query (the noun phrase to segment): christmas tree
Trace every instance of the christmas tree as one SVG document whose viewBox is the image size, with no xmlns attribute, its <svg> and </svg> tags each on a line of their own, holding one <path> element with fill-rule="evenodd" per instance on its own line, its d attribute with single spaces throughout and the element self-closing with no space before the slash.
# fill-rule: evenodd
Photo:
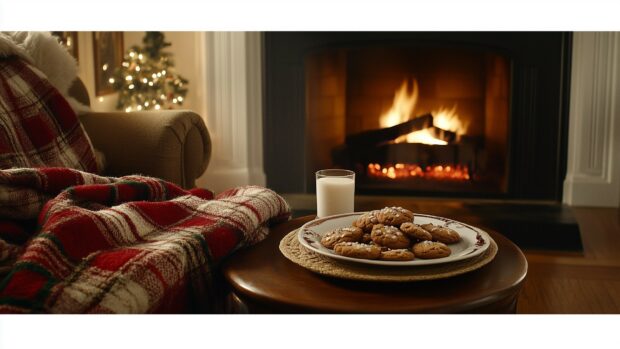
<svg viewBox="0 0 620 349">
<path fill-rule="evenodd" d="M 117 68 L 109 82 L 119 94 L 117 109 L 122 109 L 127 112 L 145 110 L 171 109 L 183 103 L 187 90 L 184 86 L 189 83 L 186 79 L 177 74 L 174 69 L 174 63 L 170 54 L 162 50 L 172 44 L 165 42 L 163 32 L 147 32 L 143 40 L 143 47 L 134 46 L 130 48 L 124 57 L 121 67 Z"/>
</svg>

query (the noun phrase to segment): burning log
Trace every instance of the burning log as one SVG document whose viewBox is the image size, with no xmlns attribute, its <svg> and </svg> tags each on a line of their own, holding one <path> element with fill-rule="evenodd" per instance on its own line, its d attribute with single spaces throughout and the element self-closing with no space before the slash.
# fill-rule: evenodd
<svg viewBox="0 0 620 349">
<path fill-rule="evenodd" d="M 366 131 L 347 136 L 343 144 L 332 149 L 332 160 L 334 164 L 348 168 L 359 167 L 363 170 L 366 165 L 371 163 L 382 164 L 401 164 L 405 163 L 416 164 L 423 166 L 450 164 L 456 165 L 460 164 L 470 166 L 477 163 L 476 156 L 479 142 L 474 142 L 472 137 L 462 136 L 457 139 L 457 133 L 433 126 L 433 116 L 429 113 L 391 127 Z M 425 139 L 414 138 L 410 140 L 406 138 L 415 131 L 426 131 L 422 136 L 427 135 L 431 138 L 446 143 L 424 143 Z"/>
<path fill-rule="evenodd" d="M 406 163 L 417 164 L 421 166 L 453 164 L 469 165 L 476 163 L 476 156 L 477 154 L 475 146 L 470 144 L 450 144 L 443 146 L 437 146 L 418 143 L 399 143 L 395 144 L 386 144 L 379 146 L 360 155 L 357 160 L 365 164 L 369 163 L 388 164 Z"/>
<path fill-rule="evenodd" d="M 363 148 L 353 148 L 349 147 L 344 144 L 333 149 L 332 152 L 332 160 L 334 164 L 348 168 L 358 168 L 362 171 L 369 164 L 391 165 L 400 164 L 416 164 L 423 167 L 441 165 L 460 165 L 467 166 L 475 172 L 478 166 L 478 159 L 480 151 L 478 146 L 473 143 L 459 143 L 440 146 L 417 143 L 385 143 L 375 147 Z"/>
<path fill-rule="evenodd" d="M 442 129 L 434 126 L 431 127 L 432 133 L 434 138 L 445 141 L 445 142 L 450 143 L 456 140 L 457 133 L 447 130 Z"/>
<path fill-rule="evenodd" d="M 428 128 L 433 127 L 433 116 L 429 113 L 391 127 L 365 131 L 347 136 L 344 143 L 349 147 L 360 148 L 372 147 L 387 142 L 392 141 L 399 137 L 410 133 Z"/>
</svg>

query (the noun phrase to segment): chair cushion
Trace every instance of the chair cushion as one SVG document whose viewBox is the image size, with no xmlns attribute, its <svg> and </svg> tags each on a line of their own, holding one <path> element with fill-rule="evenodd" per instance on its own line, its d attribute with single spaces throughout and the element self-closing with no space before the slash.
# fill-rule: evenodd
<svg viewBox="0 0 620 349">
<path fill-rule="evenodd" d="M 97 164 L 93 148 L 77 116 L 61 93 L 48 81 L 44 74 L 21 58 L 13 56 L 0 59 L 0 169 L 16 167 L 67 167 L 89 172 L 98 172 Z"/>
</svg>

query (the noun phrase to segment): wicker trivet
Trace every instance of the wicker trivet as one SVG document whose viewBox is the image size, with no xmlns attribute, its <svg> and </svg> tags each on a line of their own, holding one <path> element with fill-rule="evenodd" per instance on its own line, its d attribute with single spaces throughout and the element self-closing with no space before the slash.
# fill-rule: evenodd
<svg viewBox="0 0 620 349">
<path fill-rule="evenodd" d="M 279 247 L 284 256 L 293 262 L 318 274 L 334 277 L 355 280 L 389 282 L 404 282 L 430 280 L 452 277 L 478 269 L 492 261 L 498 250 L 496 243 L 491 239 L 491 243 L 487 250 L 481 255 L 470 259 L 444 264 L 409 267 L 388 267 L 342 262 L 316 253 L 307 249 L 300 244 L 297 237 L 298 230 L 294 230 L 285 236 L 281 241 Z"/>
</svg>

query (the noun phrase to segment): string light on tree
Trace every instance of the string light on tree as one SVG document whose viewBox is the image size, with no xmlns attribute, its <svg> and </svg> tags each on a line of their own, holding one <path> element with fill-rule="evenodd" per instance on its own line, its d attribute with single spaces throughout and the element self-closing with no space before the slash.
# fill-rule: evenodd
<svg viewBox="0 0 620 349">
<path fill-rule="evenodd" d="M 115 70 L 114 77 L 108 81 L 119 94 L 117 109 L 129 112 L 137 110 L 150 110 L 171 109 L 183 104 L 187 91 L 187 80 L 175 72 L 171 53 L 161 51 L 172 44 L 164 41 L 164 35 L 160 32 L 147 32 L 143 40 L 143 47 L 134 46 L 128 50 L 120 67 Z"/>
</svg>

